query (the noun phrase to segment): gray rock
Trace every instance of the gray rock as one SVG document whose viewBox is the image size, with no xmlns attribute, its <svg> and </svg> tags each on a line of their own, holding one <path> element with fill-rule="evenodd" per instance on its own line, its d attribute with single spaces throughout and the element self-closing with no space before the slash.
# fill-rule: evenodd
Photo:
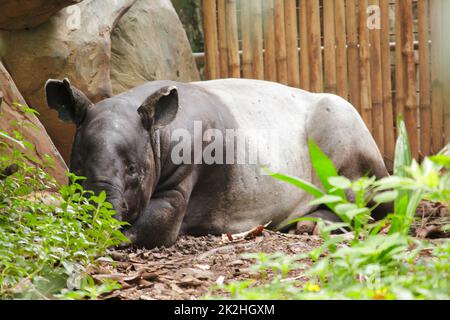
<svg viewBox="0 0 450 320">
<path fill-rule="evenodd" d="M 40 112 L 39 118 L 67 163 L 70 158 L 70 152 L 74 131 L 74 125 L 60 122 L 55 111 L 48 109 L 45 99 L 44 86 L 47 79 L 68 77 L 73 84 L 87 94 L 89 98 L 95 102 L 131 88 L 143 82 L 158 79 L 170 79 L 182 81 L 198 80 L 199 76 L 185 32 L 172 5 L 169 0 L 85 0 L 80 3 L 61 10 L 43 24 L 31 30 L 7 31 L 0 32 L 0 49 L 3 62 L 28 103 Z"/>
<path fill-rule="evenodd" d="M 58 118 L 56 111 L 48 109 L 46 102 L 44 88 L 45 82 L 50 78 L 60 78 L 68 77 L 73 85 L 84 91 L 94 102 L 112 96 L 112 89 L 110 79 L 110 32 L 124 12 L 133 4 L 136 0 L 86 0 L 78 4 L 60 11 L 45 23 L 34 29 L 6 32 L 1 33 L 4 44 L 2 59 L 28 104 L 40 112 L 39 118 L 65 160 L 69 162 L 71 146 L 75 129 L 74 125 L 61 122 Z"/>
<path fill-rule="evenodd" d="M 81 2 L 83 0 L 2 0 L 0 3 L 0 29 L 5 30 L 13 30 L 30 28 L 35 27 L 45 22 L 54 14 L 65 7 Z"/>
<path fill-rule="evenodd" d="M 124 15 L 120 20 L 112 33 L 111 79 L 114 93 L 120 93 L 148 81 L 166 79 L 187 82 L 199 80 L 199 75 L 185 31 L 170 0 L 138 0 Z"/>
</svg>

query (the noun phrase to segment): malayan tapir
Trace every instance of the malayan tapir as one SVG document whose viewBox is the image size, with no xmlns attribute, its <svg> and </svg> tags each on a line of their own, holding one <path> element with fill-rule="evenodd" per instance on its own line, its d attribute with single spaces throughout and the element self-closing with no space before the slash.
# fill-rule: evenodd
<svg viewBox="0 0 450 320">
<path fill-rule="evenodd" d="M 335 94 L 313 93 L 272 82 L 243 79 L 228 79 L 188 83 L 168 81 L 154 81 L 94 104 L 84 94 L 65 80 L 49 80 L 46 84 L 46 94 L 49 107 L 57 110 L 61 119 L 75 123 L 77 128 L 71 153 L 70 171 L 85 177 L 84 187 L 97 192 L 104 190 L 117 213 L 117 218 L 131 224 L 124 232 L 139 247 L 171 246 L 180 234 L 199 235 L 242 232 L 270 222 L 270 227 L 276 228 L 299 216 L 331 217 L 323 208 L 308 205 L 312 199 L 308 194 L 289 184 L 277 180 L 261 171 L 262 164 L 281 173 L 302 178 L 319 186 L 319 181 L 311 165 L 307 143 L 310 138 L 332 159 L 340 174 L 354 180 L 368 174 L 380 178 L 388 174 L 376 143 L 355 108 L 349 103 Z M 239 131 L 245 131 L 245 143 L 236 143 L 230 148 L 226 142 L 216 144 L 210 153 L 214 161 L 202 161 L 202 151 L 221 136 Z M 238 156 L 257 151 L 259 160 L 255 163 L 234 161 Z M 187 139 L 188 148 L 180 149 L 182 138 Z M 270 151 L 271 147 L 277 149 L 276 155 Z"/>
</svg>

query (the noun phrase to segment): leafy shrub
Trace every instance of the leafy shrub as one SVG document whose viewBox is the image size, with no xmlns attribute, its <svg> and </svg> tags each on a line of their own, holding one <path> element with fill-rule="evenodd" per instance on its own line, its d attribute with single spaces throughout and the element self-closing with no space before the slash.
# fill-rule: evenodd
<svg viewBox="0 0 450 320">
<path fill-rule="evenodd" d="M 450 299 L 450 242 L 433 242 L 416 239 L 408 235 L 419 203 L 423 199 L 447 203 L 450 199 L 449 156 L 447 147 L 441 154 L 427 158 L 419 165 L 415 160 L 411 160 L 409 144 L 404 123 L 399 119 L 399 137 L 397 141 L 394 168 L 394 175 L 378 180 L 372 177 L 364 177 L 352 182 L 347 178 L 339 176 L 332 162 L 313 142 L 309 141 L 310 156 L 314 168 L 322 184 L 324 191 L 305 181 L 294 177 L 269 172 L 273 177 L 292 184 L 313 195 L 315 199 L 310 204 L 325 205 L 342 219 L 343 223 L 331 223 L 315 219 L 319 225 L 320 234 L 324 241 L 320 247 L 308 253 L 287 257 L 276 255 L 257 255 L 250 257 L 256 260 L 255 269 L 265 279 L 268 270 L 276 271 L 271 267 L 280 265 L 280 258 L 285 262 L 284 270 L 296 270 L 302 272 L 307 281 L 303 282 L 286 278 L 288 273 L 276 272 L 272 280 L 259 285 L 250 280 L 228 284 L 222 287 L 232 298 L 243 299 Z M 394 212 L 381 221 L 375 222 L 369 215 L 379 204 L 394 201 Z M 331 235 L 332 231 L 345 227 L 353 232 L 351 240 L 342 235 Z M 352 203 L 346 198 L 345 191 L 351 189 L 355 195 L 355 199 Z M 304 263 L 311 259 L 314 264 L 310 268 Z M 371 201 L 376 204 L 371 207 L 367 207 Z M 302 218 L 291 222 L 295 222 L 307 218 Z"/>
<path fill-rule="evenodd" d="M 72 174 L 68 175 L 72 184 L 61 186 L 56 194 L 48 192 L 57 187 L 53 178 L 46 173 L 45 168 L 51 164 L 48 158 L 43 162 L 29 155 L 25 150 L 34 148 L 31 144 L 25 141 L 19 131 L 14 131 L 12 135 L 0 130 L 0 172 L 8 171 L 7 168 L 16 167 L 12 174 L 0 176 L 0 298 L 78 298 L 87 297 L 96 298 L 100 293 L 117 288 L 115 283 L 105 283 L 98 287 L 93 284 L 91 278 L 87 276 L 87 268 L 94 263 L 96 258 L 104 254 L 107 248 L 127 240 L 119 230 L 122 223 L 113 218 L 114 212 L 112 205 L 108 203 L 104 192 L 96 196 L 92 192 L 84 190 L 78 182 L 83 179 Z"/>
</svg>

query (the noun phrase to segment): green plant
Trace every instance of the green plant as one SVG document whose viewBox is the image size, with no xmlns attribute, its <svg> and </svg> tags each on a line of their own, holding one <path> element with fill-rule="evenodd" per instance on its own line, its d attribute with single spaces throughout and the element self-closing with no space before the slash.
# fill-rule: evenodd
<svg viewBox="0 0 450 320">
<path fill-rule="evenodd" d="M 17 166 L 17 171 L 9 175 L 0 177 L 0 298 L 32 298 L 45 299 L 58 297 L 75 298 L 87 297 L 96 298 L 104 290 L 116 288 L 112 283 L 102 284 L 96 289 L 86 269 L 94 263 L 96 258 L 105 254 L 107 248 L 128 241 L 119 230 L 123 223 L 113 219 L 114 212 L 112 205 L 108 203 L 104 191 L 98 195 L 83 189 L 79 182 L 83 178 L 70 174 L 71 185 L 61 186 L 58 192 L 52 192 L 57 186 L 53 178 L 44 171 L 51 163 L 47 159 L 43 162 L 30 155 L 26 150 L 33 149 L 32 145 L 25 141 L 19 131 L 14 131 L 12 136 L 6 132 L 0 130 L 0 172 L 12 165 Z"/>
<path fill-rule="evenodd" d="M 323 257 L 315 261 L 311 268 L 303 267 L 299 270 L 294 264 L 292 269 L 302 273 L 299 277 L 283 278 L 276 274 L 270 281 L 259 283 L 254 279 L 246 280 L 239 282 L 232 282 L 220 287 L 234 299 L 378 299 L 450 299 L 449 265 L 450 257 L 450 244 L 446 242 L 435 244 L 410 239 L 397 233 L 393 235 L 376 235 L 352 245 L 341 243 L 340 248 L 333 253 L 329 252 Z M 306 254 L 291 256 L 292 261 L 304 261 L 310 257 Z M 255 265 L 261 265 L 260 257 L 256 256 Z M 266 268 L 264 272 L 271 270 Z"/>
<path fill-rule="evenodd" d="M 122 288 L 117 282 L 107 279 L 103 281 L 100 285 L 96 284 L 92 277 L 84 277 L 81 278 L 76 290 L 62 289 L 61 293 L 57 296 L 66 299 L 98 299 L 102 294 L 110 292 Z"/>
<path fill-rule="evenodd" d="M 339 176 L 332 162 L 313 142 L 309 140 L 309 147 L 311 160 L 323 187 L 324 191 L 301 179 L 276 173 L 269 173 L 275 178 L 292 184 L 315 196 L 312 205 L 325 205 L 340 217 L 343 223 L 334 224 L 315 219 L 319 225 L 320 234 L 324 241 L 320 247 L 305 254 L 289 257 L 285 270 L 299 269 L 294 264 L 308 260 L 313 262 L 312 268 L 300 270 L 305 280 L 282 281 L 283 277 L 276 276 L 271 280 L 258 285 L 256 281 L 247 280 L 244 286 L 233 282 L 223 287 L 233 298 L 244 299 L 450 299 L 450 245 L 448 241 L 436 243 L 416 239 L 408 235 L 419 202 L 423 199 L 447 203 L 450 199 L 450 180 L 448 172 L 450 161 L 450 155 L 447 147 L 438 155 L 425 158 L 421 165 L 411 159 L 408 139 L 403 121 L 399 118 L 399 135 L 396 146 L 394 175 L 378 180 L 372 177 L 364 177 L 355 181 Z M 394 212 L 381 221 L 375 223 L 370 216 L 371 212 L 379 205 L 386 202 L 394 202 Z M 250 256 L 256 260 L 255 268 L 265 280 L 273 259 L 261 254 Z M 343 228 L 353 231 L 353 236 L 350 240 L 342 235 L 331 235 L 331 231 Z M 349 201 L 345 193 L 350 190 L 354 193 L 354 201 Z M 367 206 L 373 201 L 372 207 Z"/>
</svg>

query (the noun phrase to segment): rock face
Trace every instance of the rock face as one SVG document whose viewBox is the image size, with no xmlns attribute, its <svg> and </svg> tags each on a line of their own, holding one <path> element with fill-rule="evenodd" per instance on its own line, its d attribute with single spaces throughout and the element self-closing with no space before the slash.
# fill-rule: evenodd
<svg viewBox="0 0 450 320">
<path fill-rule="evenodd" d="M 35 116 L 21 111 L 19 107 L 12 105 L 16 102 L 26 106 L 24 99 L 20 94 L 12 79 L 2 64 L 0 62 L 0 129 L 10 133 L 14 130 L 19 130 L 27 141 L 31 142 L 36 148 L 32 151 L 28 151 L 29 154 L 41 160 L 43 159 L 44 155 L 49 155 L 54 161 L 54 169 L 49 169 L 49 173 L 61 184 L 67 182 L 66 174 L 67 168 L 59 153 L 48 136 L 45 129 Z M 26 125 L 13 125 L 13 120 L 22 123 Z"/>
<path fill-rule="evenodd" d="M 169 0 L 85 0 L 80 3 L 60 11 L 43 24 L 31 30 L 10 31 L 0 33 L 0 46 L 3 42 L 3 62 L 29 105 L 41 112 L 39 118 L 65 160 L 69 162 L 74 130 L 74 126 L 60 121 L 55 111 L 47 108 L 43 86 L 48 78 L 69 78 L 71 83 L 83 91 L 94 102 L 131 88 L 143 82 L 158 79 L 168 79 L 186 81 L 198 80 L 199 76 L 185 32 Z"/>
<path fill-rule="evenodd" d="M 13 30 L 31 28 L 40 25 L 46 21 L 55 13 L 65 7 L 81 2 L 83 0 L 2 0 L 0 3 L 0 29 L 5 30 Z"/>
<path fill-rule="evenodd" d="M 113 31 L 111 37 L 112 48 L 111 67 L 111 78 L 114 94 L 122 92 L 148 81 L 163 79 L 168 79 L 186 82 L 199 80 L 199 75 L 186 34 L 174 8 L 169 0 L 137 0 L 135 4 L 124 14 Z"/>
<path fill-rule="evenodd" d="M 133 4 L 135 0 L 86 0 L 68 10 L 62 10 L 45 23 L 34 29 L 3 33 L 4 47 L 3 61 L 29 105 L 41 112 L 39 118 L 66 162 L 69 162 L 71 146 L 75 129 L 74 125 L 61 122 L 58 118 L 56 112 L 49 109 L 46 103 L 44 88 L 45 82 L 50 78 L 69 78 L 72 84 L 84 91 L 94 102 L 106 98 L 112 94 L 109 65 L 110 55 L 110 31 L 125 11 Z"/>
</svg>

